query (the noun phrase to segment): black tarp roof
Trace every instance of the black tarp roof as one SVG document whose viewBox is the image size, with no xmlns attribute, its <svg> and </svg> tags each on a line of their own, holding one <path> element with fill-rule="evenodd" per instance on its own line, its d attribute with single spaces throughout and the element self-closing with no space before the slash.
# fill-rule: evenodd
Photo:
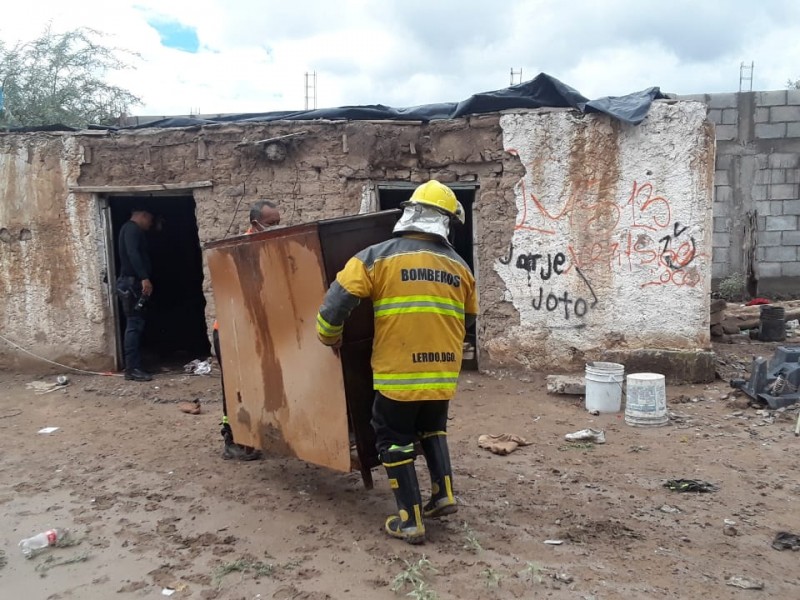
<svg viewBox="0 0 800 600">
<path fill-rule="evenodd" d="M 212 118 L 182 117 L 170 117 L 130 127 L 116 128 L 93 125 L 89 129 L 113 129 L 176 128 L 228 123 L 251 123 L 277 121 L 342 120 L 372 120 L 427 121 L 458 118 L 470 115 L 490 113 L 513 109 L 558 108 L 572 108 L 585 113 L 604 113 L 622 122 L 637 125 L 646 117 L 653 100 L 666 98 L 657 86 L 619 97 L 606 97 L 590 100 L 571 87 L 549 75 L 542 73 L 533 79 L 504 89 L 476 94 L 460 102 L 447 102 L 403 108 L 396 108 L 380 105 L 349 106 L 299 111 L 280 111 L 223 115 Z M 13 128 L 9 131 L 78 131 L 68 126 L 51 125 L 40 127 Z"/>
</svg>

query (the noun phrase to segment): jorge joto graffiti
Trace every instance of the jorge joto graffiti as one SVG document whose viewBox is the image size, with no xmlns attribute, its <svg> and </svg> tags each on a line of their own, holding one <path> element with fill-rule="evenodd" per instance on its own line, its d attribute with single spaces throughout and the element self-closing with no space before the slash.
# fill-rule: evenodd
<svg viewBox="0 0 800 600">
<path fill-rule="evenodd" d="M 520 325 L 569 330 L 592 328 L 620 331 L 633 337 L 664 326 L 657 317 L 668 306 L 684 308 L 695 305 L 702 316 L 710 251 L 707 227 L 710 205 L 710 179 L 704 175 L 708 165 L 692 161 L 699 143 L 707 151 L 700 137 L 687 136 L 685 130 L 660 127 L 647 132 L 647 121 L 638 129 L 609 122 L 604 116 L 584 120 L 564 113 L 553 115 L 508 115 L 502 120 L 505 148 L 511 156 L 518 156 L 527 171 L 515 188 L 517 215 L 510 244 L 504 254 L 496 257 L 495 269 L 506 285 L 505 297 L 520 313 Z M 682 127 L 701 133 L 704 116 L 698 109 Z M 692 316 L 691 323 L 679 323 L 676 330 L 702 329 Z"/>
</svg>

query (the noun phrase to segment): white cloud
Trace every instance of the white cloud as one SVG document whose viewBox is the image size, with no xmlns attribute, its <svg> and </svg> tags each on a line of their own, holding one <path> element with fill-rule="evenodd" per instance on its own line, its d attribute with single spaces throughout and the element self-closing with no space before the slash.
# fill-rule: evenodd
<svg viewBox="0 0 800 600">
<path fill-rule="evenodd" d="M 507 86 L 511 67 L 523 69 L 526 80 L 545 70 L 590 97 L 621 94 L 655 85 L 669 92 L 689 93 L 737 90 L 740 61 L 755 60 L 754 89 L 780 89 L 788 77 L 800 77 L 800 3 L 795 0 L 672 0 L 602 0 L 565 3 L 561 0 L 511 0 L 500 4 L 480 0 L 386 0 L 378 3 L 367 0 L 298 0 L 291 2 L 272 0 L 84 0 L 76 4 L 56 0 L 33 0 L 4 7 L 0 40 L 33 39 L 50 20 L 55 31 L 84 25 L 109 33 L 108 43 L 140 53 L 136 70 L 115 74 L 112 78 L 143 98 L 145 104 L 135 110 L 140 114 L 184 114 L 193 109 L 210 113 L 300 109 L 304 103 L 303 73 L 317 70 L 319 106 L 377 103 L 399 106 L 463 99 L 474 93 Z M 146 21 L 154 19 L 175 20 L 197 31 L 201 50 L 193 54 L 163 47 L 156 31 Z"/>
</svg>

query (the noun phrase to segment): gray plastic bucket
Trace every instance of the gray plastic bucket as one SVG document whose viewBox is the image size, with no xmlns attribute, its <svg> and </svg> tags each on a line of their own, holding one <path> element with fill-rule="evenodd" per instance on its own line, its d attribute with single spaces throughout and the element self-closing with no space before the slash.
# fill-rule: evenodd
<svg viewBox="0 0 800 600">
<path fill-rule="evenodd" d="M 668 424 L 669 420 L 666 402 L 665 376 L 661 374 L 651 373 L 628 374 L 627 381 L 625 420 L 628 425 L 640 427 L 660 427 Z"/>
</svg>

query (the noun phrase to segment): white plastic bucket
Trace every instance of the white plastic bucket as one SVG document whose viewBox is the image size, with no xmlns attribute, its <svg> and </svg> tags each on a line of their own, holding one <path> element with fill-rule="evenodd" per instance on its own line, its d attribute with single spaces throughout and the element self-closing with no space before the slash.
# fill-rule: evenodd
<svg viewBox="0 0 800 600">
<path fill-rule="evenodd" d="M 642 427 L 657 427 L 667 425 L 669 421 L 666 402 L 665 375 L 652 373 L 639 373 L 627 375 L 627 396 L 625 414 L 625 420 L 628 425 Z"/>
<path fill-rule="evenodd" d="M 587 411 L 597 411 L 605 413 L 615 413 L 620 411 L 624 373 L 624 366 L 616 363 L 602 362 L 592 362 L 586 364 L 585 375 L 585 405 Z"/>
</svg>

